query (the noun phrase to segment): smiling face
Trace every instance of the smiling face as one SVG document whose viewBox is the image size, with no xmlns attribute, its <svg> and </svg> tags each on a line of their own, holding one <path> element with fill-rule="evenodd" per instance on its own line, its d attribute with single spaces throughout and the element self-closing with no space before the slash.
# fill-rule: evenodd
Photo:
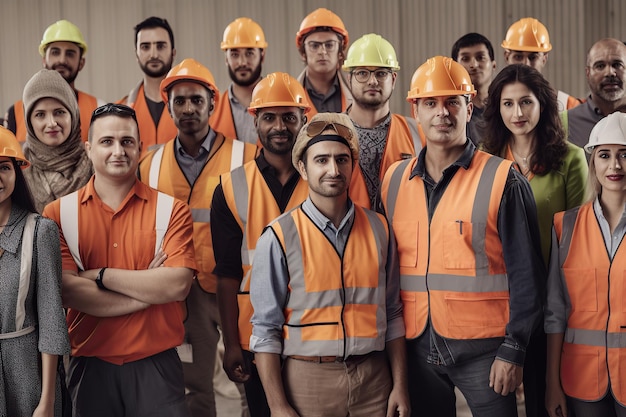
<svg viewBox="0 0 626 417">
<path fill-rule="evenodd" d="M 617 193 L 621 195 L 626 191 L 626 158 L 626 145 L 621 145 L 613 144 L 611 145 L 599 145 L 595 148 L 592 156 L 595 168 L 595 175 L 602 189 L 601 196 L 606 196 Z"/>
<path fill-rule="evenodd" d="M 65 108 L 61 102 L 53 98 L 44 98 L 36 102 L 30 116 L 30 122 L 34 133 L 39 140 L 46 145 L 53 147 L 59 146 L 67 140 L 71 132 L 72 122 L 70 112 Z"/>
<path fill-rule="evenodd" d="M 307 181 L 309 186 L 309 193 L 313 201 L 329 198 L 335 198 L 346 194 L 351 178 L 353 167 L 352 155 L 349 147 L 342 143 L 329 140 L 325 140 L 312 144 L 305 152 L 303 158 L 306 162 L 302 160 L 298 161 L 298 169 L 303 179 Z M 334 132 L 328 132 L 331 134 L 337 134 Z"/>
<path fill-rule="evenodd" d="M 500 114 L 505 125 L 511 132 L 515 136 L 532 136 L 540 119 L 541 110 L 539 101 L 533 92 L 524 84 L 519 82 L 515 82 L 504 86 L 502 90 L 500 104 Z"/>
<path fill-rule="evenodd" d="M 296 137 L 305 120 L 302 109 L 295 107 L 269 107 L 259 109 L 255 118 L 255 124 L 260 141 L 266 153 L 272 153 L 278 155 L 291 155 L 291 151 L 294 145 Z"/>
</svg>

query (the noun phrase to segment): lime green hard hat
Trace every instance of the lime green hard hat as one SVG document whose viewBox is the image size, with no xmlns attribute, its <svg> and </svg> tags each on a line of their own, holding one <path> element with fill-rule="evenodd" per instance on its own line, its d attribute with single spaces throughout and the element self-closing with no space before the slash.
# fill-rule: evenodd
<svg viewBox="0 0 626 417">
<path fill-rule="evenodd" d="M 363 36 L 355 41 L 349 49 L 347 53 L 347 57 L 342 68 L 346 71 L 356 67 L 380 67 L 389 68 L 396 71 L 400 69 L 394 48 L 388 41 L 378 34 L 371 33 Z"/>
<path fill-rule="evenodd" d="M 82 34 L 76 25 L 66 20 L 59 20 L 48 27 L 44 33 L 39 48 L 40 55 L 45 57 L 45 52 L 48 45 L 54 42 L 65 41 L 75 43 L 81 48 L 83 57 L 86 54 L 87 46 Z"/>
</svg>

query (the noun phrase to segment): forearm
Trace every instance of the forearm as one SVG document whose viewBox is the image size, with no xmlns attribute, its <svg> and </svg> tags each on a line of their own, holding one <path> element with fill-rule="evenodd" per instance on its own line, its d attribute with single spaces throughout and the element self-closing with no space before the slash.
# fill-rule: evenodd
<svg viewBox="0 0 626 417">
<path fill-rule="evenodd" d="M 287 400 L 284 389 L 281 373 L 280 355 L 271 353 L 255 353 L 255 359 L 257 368 L 266 396 L 268 404 L 273 414 L 279 410 L 283 410 L 291 407 Z"/>
<path fill-rule="evenodd" d="M 404 336 L 387 342 L 386 347 L 387 356 L 389 361 L 392 379 L 394 388 L 398 387 L 403 390 L 408 390 L 408 383 L 406 347 L 406 342 Z"/>
<path fill-rule="evenodd" d="M 239 348 L 240 346 L 238 327 L 238 321 L 239 311 L 237 297 L 240 284 L 239 280 L 232 278 L 219 276 L 217 283 L 217 298 L 221 321 L 221 325 L 223 334 L 225 349 Z"/>
<path fill-rule="evenodd" d="M 41 378 L 42 384 L 41 395 L 39 403 L 40 406 L 52 409 L 55 401 L 55 396 L 56 380 L 58 360 L 58 356 L 45 353 L 41 353 L 42 374 Z"/>
<path fill-rule="evenodd" d="M 546 361 L 547 365 L 546 374 L 546 380 L 547 386 L 556 386 L 560 387 L 560 376 L 561 354 L 563 343 L 564 333 L 547 334 L 547 356 Z"/>
</svg>

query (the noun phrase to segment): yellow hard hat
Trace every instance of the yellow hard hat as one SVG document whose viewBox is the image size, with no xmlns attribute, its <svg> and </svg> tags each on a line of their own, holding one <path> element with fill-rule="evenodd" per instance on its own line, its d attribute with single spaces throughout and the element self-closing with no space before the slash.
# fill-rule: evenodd
<svg viewBox="0 0 626 417">
<path fill-rule="evenodd" d="M 296 44 L 299 49 L 302 46 L 305 36 L 319 27 L 327 27 L 343 36 L 344 40 L 344 48 L 348 46 L 349 42 L 349 38 L 348 33 L 343 22 L 336 14 L 329 10 L 324 8 L 320 8 L 307 15 L 301 23 L 300 28 L 296 35 Z"/>
<path fill-rule="evenodd" d="M 454 61 L 451 57 L 436 56 L 429 59 L 416 70 L 412 78 L 411 84 L 411 88 L 407 96 L 407 101 L 413 103 L 417 98 L 463 95 L 469 95 L 474 96 L 476 92 L 466 69 L 460 64 Z"/>
<path fill-rule="evenodd" d="M 21 147 L 14 134 L 9 130 L 1 126 L 0 127 L 0 155 L 5 157 L 14 158 L 19 166 L 23 169 L 30 166 L 30 162 L 26 159 L 24 155 Z"/>
<path fill-rule="evenodd" d="M 212 91 L 215 105 L 217 105 L 219 97 L 219 90 L 216 86 L 214 78 L 211 72 L 204 66 L 195 60 L 190 58 L 187 58 L 170 70 L 165 78 L 162 80 L 160 85 L 161 95 L 166 104 L 168 101 L 168 90 L 177 82 L 185 80 L 200 83 Z"/>
<path fill-rule="evenodd" d="M 306 114 L 311 108 L 304 89 L 298 81 L 287 73 L 275 72 L 268 75 L 259 82 L 254 88 L 250 105 L 247 112 L 255 116 L 259 108 L 274 107 L 301 107 Z"/>
<path fill-rule="evenodd" d="M 51 25 L 45 30 L 39 48 L 39 52 L 42 57 L 45 56 L 45 52 L 46 48 L 50 43 L 62 41 L 72 42 L 76 44 L 81 48 L 83 57 L 87 51 L 87 45 L 85 42 L 81 32 L 76 25 L 66 20 L 59 20 Z"/>
<path fill-rule="evenodd" d="M 549 52 L 552 48 L 549 38 L 549 34 L 546 27 L 538 20 L 534 18 L 523 18 L 512 24 L 508 30 L 506 36 L 501 45 L 505 49 L 516 51 L 537 52 Z"/>
<path fill-rule="evenodd" d="M 347 53 L 347 57 L 342 68 L 345 70 L 356 67 L 382 67 L 389 68 L 393 70 L 398 70 L 400 69 L 395 50 L 391 44 L 381 36 L 373 33 L 370 33 L 363 36 L 355 41 L 350 47 Z"/>
<path fill-rule="evenodd" d="M 265 39 L 264 33 L 259 24 L 258 24 L 250 18 L 242 17 L 236 19 L 227 26 L 223 35 L 223 40 L 220 46 L 222 50 L 225 50 L 235 48 L 258 48 L 265 49 L 268 45 Z"/>
</svg>

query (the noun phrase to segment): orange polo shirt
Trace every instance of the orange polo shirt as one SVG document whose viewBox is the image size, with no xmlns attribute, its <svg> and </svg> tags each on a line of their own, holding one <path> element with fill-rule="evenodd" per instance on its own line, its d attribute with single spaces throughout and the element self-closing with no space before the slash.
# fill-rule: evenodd
<svg viewBox="0 0 626 417">
<path fill-rule="evenodd" d="M 154 256 L 157 193 L 158 192 L 137 180 L 116 212 L 105 205 L 95 192 L 93 176 L 88 184 L 78 191 L 78 236 L 80 257 L 86 270 L 105 267 L 138 270 L 147 269 Z M 111 363 L 121 364 L 145 358 L 181 344 L 184 336 L 183 316 L 179 303 L 172 302 L 164 304 L 153 305 L 144 310 L 116 317 L 97 317 L 69 308 L 67 314 L 67 322 L 73 356 L 94 356 Z M 163 266 L 196 269 L 194 248 L 192 239 L 193 226 L 190 208 L 179 200 L 175 200 L 167 232 L 163 241 L 163 247 L 168 256 Z M 60 201 L 56 200 L 45 207 L 44 215 L 57 223 L 61 232 L 61 246 L 64 271 L 78 271 L 77 267 L 71 255 L 60 227 Z"/>
</svg>

